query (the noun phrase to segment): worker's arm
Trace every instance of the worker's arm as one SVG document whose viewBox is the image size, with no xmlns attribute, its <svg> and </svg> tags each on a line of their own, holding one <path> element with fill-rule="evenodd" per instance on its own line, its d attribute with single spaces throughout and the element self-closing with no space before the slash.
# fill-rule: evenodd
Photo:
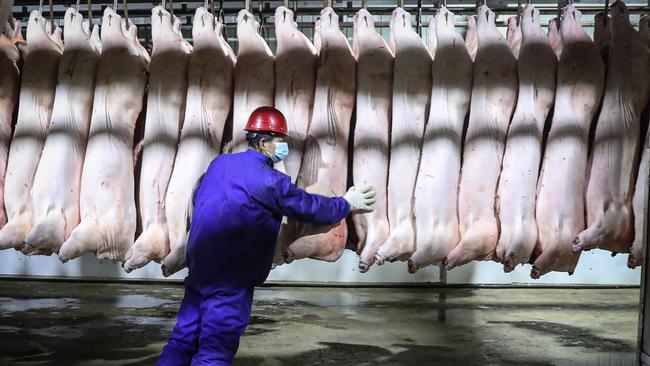
<svg viewBox="0 0 650 366">
<path fill-rule="evenodd" d="M 319 195 L 308 193 L 291 183 L 290 178 L 287 176 L 281 179 L 276 187 L 277 195 L 273 204 L 279 212 L 291 219 L 294 219 L 299 221 L 315 223 L 323 225 L 333 225 L 339 222 L 347 216 L 350 211 L 350 205 L 344 198 L 340 197 L 329 198 Z"/>
</svg>

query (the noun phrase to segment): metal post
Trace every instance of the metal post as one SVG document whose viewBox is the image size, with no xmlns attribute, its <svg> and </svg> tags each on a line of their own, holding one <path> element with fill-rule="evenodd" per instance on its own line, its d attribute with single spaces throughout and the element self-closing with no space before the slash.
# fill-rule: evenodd
<svg viewBox="0 0 650 366">
<path fill-rule="evenodd" d="M 648 303 L 650 295 L 650 289 L 647 287 L 650 286 L 650 271 L 647 264 L 650 257 L 648 239 L 650 236 L 650 218 L 649 213 L 650 199 L 648 183 L 644 187 L 645 203 L 643 211 L 645 218 L 642 232 L 643 236 L 645 263 L 642 267 L 640 294 L 639 321 L 637 343 L 637 365 L 650 365 L 650 317 Z M 650 175 L 650 171 L 644 173 Z M 647 182 L 650 183 L 650 177 Z M 641 175 L 643 172 L 639 172 Z"/>
</svg>

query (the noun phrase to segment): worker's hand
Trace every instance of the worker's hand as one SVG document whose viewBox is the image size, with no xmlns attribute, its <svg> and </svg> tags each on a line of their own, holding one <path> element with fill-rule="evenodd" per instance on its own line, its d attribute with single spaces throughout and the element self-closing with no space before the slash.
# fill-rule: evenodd
<svg viewBox="0 0 650 366">
<path fill-rule="evenodd" d="M 376 192 L 372 186 L 368 185 L 365 185 L 358 188 L 354 186 L 351 187 L 343 197 L 350 205 L 350 212 L 370 212 L 374 211 L 376 199 L 375 198 Z"/>
</svg>

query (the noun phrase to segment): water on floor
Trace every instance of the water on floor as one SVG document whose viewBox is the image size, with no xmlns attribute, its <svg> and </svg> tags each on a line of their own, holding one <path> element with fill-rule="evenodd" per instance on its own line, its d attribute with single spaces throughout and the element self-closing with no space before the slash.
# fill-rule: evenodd
<svg viewBox="0 0 650 366">
<path fill-rule="evenodd" d="M 235 366 L 401 365 L 633 365 L 636 342 L 639 289 L 414 289 L 265 287 L 256 291 L 251 323 L 242 339 Z M 153 365 L 174 324 L 176 311 L 182 296 L 182 287 L 174 285 L 11 281 L 0 281 L 0 365 Z"/>
</svg>

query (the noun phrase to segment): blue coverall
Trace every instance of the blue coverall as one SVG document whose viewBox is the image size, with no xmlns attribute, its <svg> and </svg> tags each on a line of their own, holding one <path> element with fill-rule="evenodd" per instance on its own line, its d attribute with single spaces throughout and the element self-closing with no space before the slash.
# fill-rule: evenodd
<svg viewBox="0 0 650 366">
<path fill-rule="evenodd" d="M 293 185 L 288 176 L 274 169 L 270 159 L 258 151 L 250 150 L 241 153 L 221 155 L 212 161 L 193 196 L 194 207 L 186 255 L 189 273 L 185 280 L 185 294 L 179 309 L 176 325 L 158 360 L 158 365 L 170 366 L 185 365 L 231 365 L 238 348 L 240 337 L 249 322 L 254 286 L 263 283 L 269 274 L 282 217 L 326 225 L 334 225 L 346 217 L 350 209 L 349 204 L 342 197 L 332 198 L 309 194 Z"/>
</svg>

